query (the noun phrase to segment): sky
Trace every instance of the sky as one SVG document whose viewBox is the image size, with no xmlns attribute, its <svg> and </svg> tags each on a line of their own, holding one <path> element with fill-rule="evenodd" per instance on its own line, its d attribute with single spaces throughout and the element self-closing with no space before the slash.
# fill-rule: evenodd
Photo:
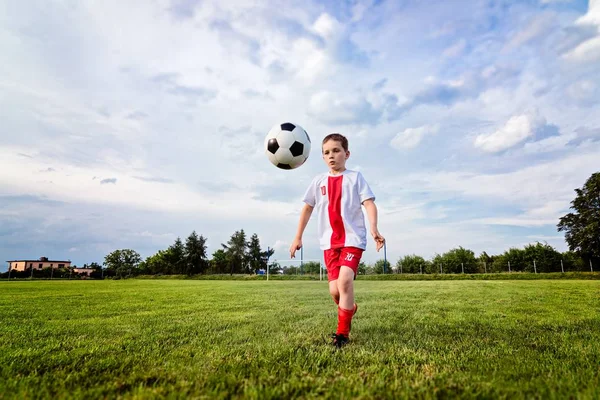
<svg viewBox="0 0 600 400">
<path fill-rule="evenodd" d="M 288 260 L 304 193 L 313 176 L 328 171 L 319 151 L 323 136 L 337 131 L 348 137 L 351 154 L 346 167 L 361 171 L 376 196 L 380 231 L 387 241 L 385 255 L 392 264 L 409 253 L 429 258 L 460 246 L 481 253 L 495 254 L 541 241 L 562 252 L 569 248 L 555 226 L 568 211 L 575 192 L 600 166 L 600 0 L 312 1 L 110 0 L 0 1 L 0 195 L 0 261 L 46 257 L 80 264 L 98 262 L 115 249 L 135 249 L 144 259 L 194 231 L 206 237 L 209 256 L 239 230 L 258 235 L 263 247 L 275 248 L 274 260 Z M 264 138 L 272 126 L 290 121 L 306 129 L 313 143 L 308 161 L 292 171 L 276 169 L 264 154 Z M 305 229 L 303 259 L 321 259 L 314 216 Z M 362 259 L 369 264 L 384 258 L 371 240 Z"/>
</svg>

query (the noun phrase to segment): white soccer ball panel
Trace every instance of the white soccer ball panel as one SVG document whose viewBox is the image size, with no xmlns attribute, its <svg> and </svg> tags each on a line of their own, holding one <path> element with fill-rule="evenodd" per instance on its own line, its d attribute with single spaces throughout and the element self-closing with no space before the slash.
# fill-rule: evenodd
<svg viewBox="0 0 600 400">
<path fill-rule="evenodd" d="M 278 161 L 278 163 L 287 164 L 291 164 L 294 158 L 292 154 L 289 149 L 280 147 L 275 154 L 275 156 Z"/>
<path fill-rule="evenodd" d="M 270 130 L 267 135 L 267 138 L 273 138 L 277 136 L 281 130 L 281 128 L 280 124 L 275 124 Z"/>
<path fill-rule="evenodd" d="M 302 156 L 293 157 L 293 159 L 291 163 L 290 164 L 292 168 L 296 168 L 300 166 L 305 162 L 307 158 L 305 155 L 300 155 Z"/>
<path fill-rule="evenodd" d="M 305 143 L 303 155 L 306 158 L 308 158 L 310 154 L 311 148 L 311 143 L 309 142 L 307 143 Z"/>
<path fill-rule="evenodd" d="M 292 132 L 288 131 L 280 131 L 278 135 L 276 136 L 279 146 L 283 148 L 290 148 L 295 141 L 295 137 Z"/>
<path fill-rule="evenodd" d="M 295 140 L 299 141 L 303 143 L 306 141 L 306 137 L 302 128 L 298 126 L 296 126 L 296 127 L 292 132 L 295 138 Z"/>
<path fill-rule="evenodd" d="M 278 161 L 278 163 L 289 164 L 291 163 L 294 157 L 293 156 L 289 150 L 290 149 L 281 148 L 276 152 L 275 156 Z"/>
</svg>

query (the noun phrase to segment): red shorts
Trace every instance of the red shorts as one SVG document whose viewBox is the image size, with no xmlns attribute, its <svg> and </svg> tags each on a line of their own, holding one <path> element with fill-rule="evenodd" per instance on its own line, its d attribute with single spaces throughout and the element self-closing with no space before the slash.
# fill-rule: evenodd
<svg viewBox="0 0 600 400">
<path fill-rule="evenodd" d="M 352 269 L 356 278 L 359 263 L 364 250 L 356 247 L 344 247 L 342 248 L 329 249 L 324 251 L 324 258 L 328 276 L 328 281 L 338 280 L 341 266 L 346 266 Z"/>
</svg>

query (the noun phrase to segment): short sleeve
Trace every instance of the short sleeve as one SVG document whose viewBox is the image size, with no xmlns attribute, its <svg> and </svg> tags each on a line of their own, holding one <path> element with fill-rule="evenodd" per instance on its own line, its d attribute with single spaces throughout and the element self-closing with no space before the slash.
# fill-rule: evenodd
<svg viewBox="0 0 600 400">
<path fill-rule="evenodd" d="M 359 196 L 361 204 L 365 201 L 370 199 L 375 200 L 375 196 L 372 191 L 362 174 L 359 171 L 357 174 L 357 184 Z"/>
<path fill-rule="evenodd" d="M 315 184 L 316 178 L 312 180 L 303 197 L 303 202 L 309 205 L 309 206 L 314 207 L 316 203 L 316 186 Z"/>
</svg>

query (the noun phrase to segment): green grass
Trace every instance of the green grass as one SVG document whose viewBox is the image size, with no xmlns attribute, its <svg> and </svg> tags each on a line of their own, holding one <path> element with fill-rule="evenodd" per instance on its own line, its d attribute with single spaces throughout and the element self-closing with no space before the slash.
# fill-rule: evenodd
<svg viewBox="0 0 600 400">
<path fill-rule="evenodd" d="M 0 398 L 21 398 L 343 398 L 600 398 L 600 282 L 593 280 L 478 281 L 355 281 L 359 311 L 353 323 L 352 343 L 338 352 L 325 343 L 325 336 L 336 328 L 336 309 L 329 298 L 325 281 L 272 281 L 124 280 L 120 281 L 62 281 L 0 282 Z"/>
</svg>

